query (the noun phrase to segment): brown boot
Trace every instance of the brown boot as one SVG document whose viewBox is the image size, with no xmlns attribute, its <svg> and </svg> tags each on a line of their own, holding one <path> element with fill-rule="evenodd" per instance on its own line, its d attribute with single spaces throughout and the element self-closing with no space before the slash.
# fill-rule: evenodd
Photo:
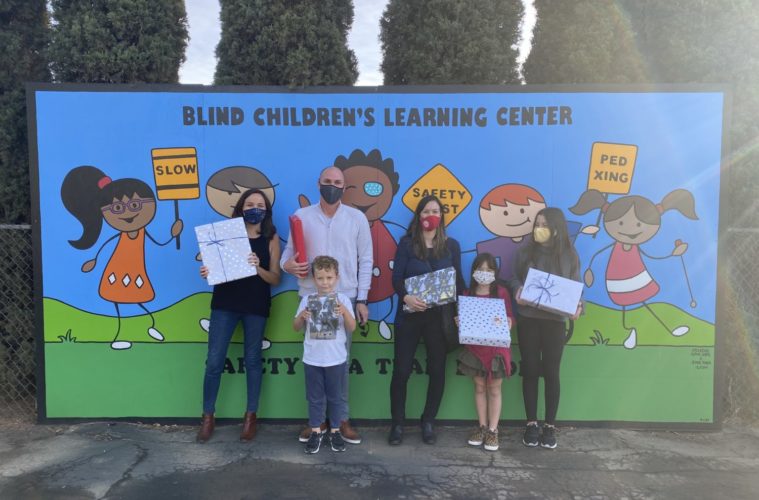
<svg viewBox="0 0 759 500">
<path fill-rule="evenodd" d="M 362 441 L 362 439 L 358 432 L 351 426 L 350 422 L 346 420 L 342 422 L 339 428 L 345 442 L 352 444 L 360 444 Z"/>
<path fill-rule="evenodd" d="M 304 443 L 308 442 L 309 439 L 312 432 L 312 428 L 308 425 L 303 429 L 299 435 L 299 442 Z M 320 425 L 320 432 L 322 433 L 326 432 L 328 426 L 326 422 L 322 422 Z"/>
<path fill-rule="evenodd" d="M 244 416 L 244 420 L 242 430 L 240 437 L 240 441 L 248 442 L 254 439 L 256 434 L 257 428 L 257 418 L 255 412 L 246 412 Z"/>
<path fill-rule="evenodd" d="M 215 419 L 213 414 L 203 414 L 202 418 L 201 427 L 197 435 L 196 440 L 200 443 L 204 443 L 208 441 L 211 437 L 214 431 L 215 425 Z"/>
</svg>

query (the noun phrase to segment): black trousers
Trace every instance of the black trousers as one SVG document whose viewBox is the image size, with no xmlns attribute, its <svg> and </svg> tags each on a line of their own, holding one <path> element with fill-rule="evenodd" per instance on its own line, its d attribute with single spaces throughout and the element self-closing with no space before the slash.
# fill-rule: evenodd
<svg viewBox="0 0 759 500">
<path fill-rule="evenodd" d="M 443 395 L 445 382 L 446 346 L 442 330 L 440 308 L 433 308 L 426 311 L 406 314 L 402 319 L 395 332 L 394 357 L 393 370 L 390 389 L 391 405 L 391 412 L 393 424 L 403 424 L 405 417 L 405 411 L 407 391 L 407 384 L 412 371 L 414 357 L 420 338 L 424 339 L 427 357 L 427 370 L 429 377 L 425 406 L 421 418 L 422 422 L 433 422 L 437 414 Z"/>
<path fill-rule="evenodd" d="M 565 322 L 552 320 L 531 318 L 520 315 L 518 319 L 518 337 L 521 356 L 521 368 L 523 395 L 527 421 L 537 421 L 538 380 L 541 374 L 544 378 L 545 392 L 545 422 L 554 425 L 558 408 L 560 396 L 560 364 L 565 342 Z"/>
</svg>

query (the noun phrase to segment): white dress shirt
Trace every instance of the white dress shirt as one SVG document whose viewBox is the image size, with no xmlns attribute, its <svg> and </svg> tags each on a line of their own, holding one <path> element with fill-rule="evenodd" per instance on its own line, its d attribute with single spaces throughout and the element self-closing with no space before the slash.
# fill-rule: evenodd
<svg viewBox="0 0 759 500">
<path fill-rule="evenodd" d="M 373 262 L 373 251 L 369 224 L 365 214 L 358 210 L 340 203 L 333 217 L 326 216 L 318 203 L 302 208 L 295 212 L 302 223 L 308 262 L 309 266 L 315 257 L 322 255 L 330 256 L 336 259 L 339 265 L 339 278 L 337 290 L 352 300 L 366 300 L 371 282 Z M 299 296 L 303 297 L 317 291 L 309 270 L 307 277 L 298 279 Z M 291 235 L 288 235 L 288 240 L 282 255 L 280 264 L 284 269 L 284 263 L 295 254 Z"/>
</svg>

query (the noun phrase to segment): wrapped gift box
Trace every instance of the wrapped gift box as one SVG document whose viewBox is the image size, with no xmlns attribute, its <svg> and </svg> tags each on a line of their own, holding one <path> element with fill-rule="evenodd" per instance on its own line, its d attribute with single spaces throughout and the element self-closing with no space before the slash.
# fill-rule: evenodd
<svg viewBox="0 0 759 500">
<path fill-rule="evenodd" d="M 207 281 L 212 285 L 236 280 L 257 274 L 256 268 L 248 263 L 248 257 L 251 252 L 251 248 L 243 219 L 239 217 L 223 221 L 194 227 L 203 263 L 209 270 Z"/>
<path fill-rule="evenodd" d="M 458 301 L 459 329 L 459 342 L 463 344 L 505 347 L 510 347 L 511 339 L 506 308 L 504 300 L 500 298 L 490 298 L 459 296 Z"/>
<path fill-rule="evenodd" d="M 307 303 L 307 309 L 311 314 L 308 325 L 309 338 L 319 340 L 328 340 L 335 339 L 339 325 L 339 320 L 337 312 L 338 299 L 336 293 L 332 293 L 322 296 L 315 294 L 308 296 Z"/>
<path fill-rule="evenodd" d="M 446 268 L 416 276 L 410 277 L 405 279 L 405 286 L 407 294 L 414 295 L 418 297 L 426 303 L 428 307 L 439 306 L 456 301 L 456 273 L 453 267 Z"/>
<path fill-rule="evenodd" d="M 537 308 L 567 316 L 574 315 L 581 298 L 583 289 L 583 283 L 545 272 L 530 268 L 526 277 L 521 293 L 521 298 Z"/>
</svg>

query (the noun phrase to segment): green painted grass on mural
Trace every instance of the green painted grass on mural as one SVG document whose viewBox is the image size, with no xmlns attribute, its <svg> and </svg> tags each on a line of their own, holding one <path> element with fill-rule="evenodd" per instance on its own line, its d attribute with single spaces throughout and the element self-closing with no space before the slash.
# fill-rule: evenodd
<svg viewBox="0 0 759 500">
<path fill-rule="evenodd" d="M 649 311 L 642 307 L 628 312 L 626 318 L 627 325 L 635 327 L 638 333 L 638 346 L 714 346 L 714 326 L 670 304 L 654 304 L 650 306 L 662 320 L 673 328 L 683 325 L 689 327 L 689 333 L 676 338 L 657 321 Z M 45 342 L 62 342 L 64 337 L 76 342 L 111 342 L 115 334 L 116 317 L 99 315 L 80 310 L 54 299 L 45 298 L 43 302 Z M 204 292 L 192 295 L 165 309 L 155 312 L 156 327 L 165 337 L 165 343 L 188 342 L 206 342 L 207 334 L 200 326 L 200 320 L 209 318 L 211 293 Z M 630 332 L 622 327 L 621 311 L 589 303 L 586 312 L 576 323 L 571 345 L 621 346 Z M 302 342 L 302 333 L 293 331 L 291 325 L 298 301 L 296 291 L 287 291 L 273 297 L 272 312 L 266 327 L 265 336 L 273 342 Z M 135 342 L 157 343 L 146 334 L 151 321 L 147 315 L 123 318 L 119 339 Z M 380 343 L 391 342 L 379 336 L 378 321 L 369 321 L 368 335 L 354 334 L 354 343 Z M 242 342 L 242 332 L 239 326 L 232 342 Z"/>
<path fill-rule="evenodd" d="M 115 351 L 102 343 L 52 342 L 45 345 L 46 395 L 47 418 L 168 417 L 198 417 L 201 412 L 202 385 L 206 345 L 202 343 L 136 343 L 127 351 Z M 617 345 L 604 348 L 571 345 L 566 348 L 562 365 L 562 398 L 558 419 L 577 421 L 617 421 L 675 423 L 711 423 L 713 418 L 712 402 L 714 349 L 710 347 L 639 347 L 631 351 Z M 302 345 L 292 343 L 281 343 L 264 352 L 264 377 L 259 416 L 263 418 L 305 418 L 307 413 L 303 384 Z M 351 377 L 351 417 L 362 419 L 389 419 L 389 387 L 392 370 L 393 345 L 389 344 L 357 344 L 352 348 L 356 371 Z M 224 374 L 217 407 L 218 417 L 241 417 L 245 408 L 245 375 L 240 371 L 241 344 L 230 347 L 228 371 Z M 448 359 L 446 391 L 438 417 L 442 419 L 475 419 L 471 379 L 455 374 L 455 354 Z M 516 375 L 504 382 L 503 419 L 523 419 L 520 377 Z M 422 411 L 427 378 L 424 374 L 413 374 L 409 384 L 407 416 L 416 419 Z M 421 348 L 417 355 L 421 369 L 425 354 Z M 514 357 L 518 364 L 519 354 L 515 348 Z"/>
</svg>

